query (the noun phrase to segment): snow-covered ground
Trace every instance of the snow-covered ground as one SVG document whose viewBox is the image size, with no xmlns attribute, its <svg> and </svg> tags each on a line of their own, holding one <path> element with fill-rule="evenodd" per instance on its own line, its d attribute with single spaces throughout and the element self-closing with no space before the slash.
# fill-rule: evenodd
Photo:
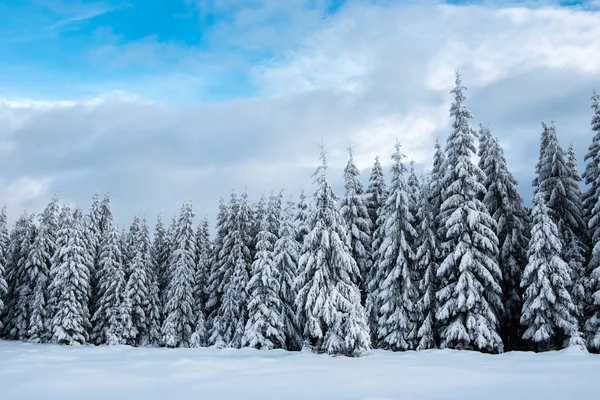
<svg viewBox="0 0 600 400">
<path fill-rule="evenodd" d="M 443 350 L 399 353 L 375 351 L 369 356 L 358 359 L 279 351 L 196 349 L 175 349 L 83 346 L 71 347 L 0 341 L 0 398 L 4 400 L 47 399 L 140 399 L 144 400 L 161 399 L 179 400 L 186 399 L 255 399 L 366 400 L 411 399 L 512 400 L 588 399 L 597 398 L 600 375 L 600 356 L 569 350 L 541 354 L 515 353 L 496 355 Z"/>
</svg>

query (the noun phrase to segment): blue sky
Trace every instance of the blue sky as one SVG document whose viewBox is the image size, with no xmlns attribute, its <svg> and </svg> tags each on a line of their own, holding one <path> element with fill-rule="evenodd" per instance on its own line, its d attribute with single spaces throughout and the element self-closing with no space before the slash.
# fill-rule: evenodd
<svg viewBox="0 0 600 400">
<path fill-rule="evenodd" d="M 186 198 L 196 201 L 198 215 L 215 215 L 218 198 L 247 189 L 252 198 L 281 188 L 293 195 L 302 186 L 310 190 L 310 175 L 318 160 L 315 143 L 322 138 L 329 147 L 333 182 L 339 192 L 347 145 L 352 144 L 365 181 L 376 154 L 387 164 L 396 139 L 401 141 L 408 160 L 415 160 L 419 169 L 428 169 L 435 137 L 444 140 L 450 128 L 448 110 L 454 71 L 458 67 L 469 90 L 467 104 L 474 113 L 473 125 L 486 122 L 500 139 L 527 202 L 542 121 L 555 120 L 562 145 L 574 144 L 581 162 L 590 139 L 590 99 L 592 87 L 600 87 L 600 1 L 523 1 L 263 0 L 84 1 L 70 0 L 0 1 L 0 196 L 8 203 L 11 219 L 23 210 L 39 211 L 56 191 L 67 201 L 87 207 L 95 190 L 112 193 L 119 221 L 125 226 L 139 211 L 153 220 L 160 211 L 170 216 Z"/>
</svg>

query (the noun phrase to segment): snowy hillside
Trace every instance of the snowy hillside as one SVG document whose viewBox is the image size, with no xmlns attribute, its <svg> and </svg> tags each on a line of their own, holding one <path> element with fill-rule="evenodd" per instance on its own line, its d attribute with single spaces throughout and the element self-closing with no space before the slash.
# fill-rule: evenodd
<svg viewBox="0 0 600 400">
<path fill-rule="evenodd" d="M 62 399 L 141 399 L 145 400 L 164 399 L 182 400 L 187 399 L 262 399 L 309 399 L 313 400 L 360 399 L 366 400 L 409 399 L 513 400 L 522 399 L 591 399 L 597 391 L 600 356 L 568 350 L 542 353 L 510 353 L 495 355 L 447 350 L 396 353 L 377 351 L 363 358 L 334 357 L 277 350 L 272 351 L 242 350 L 135 348 L 123 346 L 104 347 L 82 346 L 71 347 L 0 341 L 0 383 L 2 399 Z"/>
</svg>

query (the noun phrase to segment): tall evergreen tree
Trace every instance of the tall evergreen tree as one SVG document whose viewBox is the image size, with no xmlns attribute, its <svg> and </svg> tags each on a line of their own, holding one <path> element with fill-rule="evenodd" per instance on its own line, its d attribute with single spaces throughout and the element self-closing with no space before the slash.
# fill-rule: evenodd
<svg viewBox="0 0 600 400">
<path fill-rule="evenodd" d="M 88 330 L 91 328 L 88 309 L 90 273 L 88 263 L 88 251 L 85 247 L 86 243 L 81 219 L 77 210 L 72 214 L 68 206 L 63 206 L 59 222 L 60 228 L 57 235 L 56 244 L 56 250 L 53 260 L 51 272 L 50 297 L 56 299 L 49 327 L 52 337 L 52 342 L 69 345 L 86 343 L 88 339 Z"/>
<path fill-rule="evenodd" d="M 546 194 L 542 191 L 538 191 L 534 197 L 535 206 L 533 212 L 534 224 L 528 252 L 528 263 L 523 273 L 521 285 L 525 289 L 521 323 L 525 330 L 522 338 L 529 342 L 533 349 L 540 351 L 561 348 L 567 339 L 577 332 L 577 321 L 575 317 L 576 310 L 567 289 L 570 282 L 569 265 L 561 258 L 562 250 L 557 228 L 555 224 L 549 216 L 549 209 L 545 203 Z"/>
<path fill-rule="evenodd" d="M 300 274 L 298 281 L 299 290 L 296 303 L 300 317 L 305 342 L 316 351 L 351 356 L 360 356 L 370 351 L 369 331 L 364 310 L 360 302 L 360 292 L 356 284 L 360 271 L 351 255 L 349 246 L 345 239 L 347 234 L 344 222 L 336 203 L 336 199 L 327 177 L 327 164 L 324 149 L 321 153 L 322 164 L 315 173 L 317 189 L 314 198 L 314 204 L 309 221 L 310 231 L 305 238 L 302 249 L 302 255 L 299 262 Z"/>
<path fill-rule="evenodd" d="M 358 284 L 361 291 L 362 304 L 365 304 L 367 293 L 367 276 L 371 268 L 371 222 L 364 195 L 364 189 L 360 180 L 360 172 L 354 163 L 352 148 L 349 148 L 349 159 L 344 171 L 345 195 L 341 200 L 341 206 L 340 211 L 345 222 L 348 235 L 348 241 L 351 251 L 351 255 L 356 262 L 360 272 Z"/>
<path fill-rule="evenodd" d="M 5 330 L 8 338 L 13 339 L 24 340 L 28 338 L 29 307 L 32 291 L 27 267 L 27 263 L 36 234 L 36 228 L 34 222 L 35 215 L 31 214 L 23 213 L 17 221 L 13 232 L 10 239 L 10 256 L 7 274 L 7 279 L 9 288 L 8 299 L 8 310 Z"/>
<path fill-rule="evenodd" d="M 159 298 L 162 302 L 163 295 L 166 290 L 166 272 L 168 265 L 170 252 L 169 251 L 169 244 L 167 238 L 167 233 L 164 226 L 162 215 L 159 214 L 154 231 L 154 235 L 152 249 L 154 259 L 156 280 L 159 293 Z"/>
<path fill-rule="evenodd" d="M 377 251 L 378 261 L 374 279 L 370 283 L 369 290 L 372 296 L 369 308 L 374 310 L 377 314 L 377 347 L 396 351 L 414 349 L 417 332 L 414 315 L 418 292 L 413 283 L 414 259 L 413 246 L 415 242 L 416 232 L 413 225 L 414 217 L 411 213 L 407 185 L 405 180 L 406 168 L 402 161 L 404 156 L 400 151 L 400 144 L 397 142 L 395 152 L 392 157 L 393 161 L 391 170 L 392 178 L 388 191 L 389 195 L 381 212 L 383 240 Z"/>
<path fill-rule="evenodd" d="M 497 262 L 498 252 L 498 240 L 495 232 L 497 227 L 484 204 L 479 200 L 486 191 L 482 184 L 483 172 L 471 161 L 475 150 L 474 139 L 475 133 L 469 126 L 469 120 L 472 116 L 470 111 L 465 107 L 465 89 L 457 71 L 455 88 L 451 92 L 455 97 L 450 109 L 450 114 L 453 119 L 453 130 L 448 138 L 446 148 L 446 158 L 443 168 L 445 173 L 442 178 L 443 191 L 440 217 L 443 242 L 443 260 L 438 269 L 437 276 L 440 281 L 440 286 L 436 296 L 439 305 L 436 312 L 437 323 L 440 330 L 441 347 L 445 348 L 470 349 L 491 352 L 502 351 L 502 344 L 498 331 L 498 314 L 502 311 L 501 290 L 500 283 L 502 275 Z"/>
<path fill-rule="evenodd" d="M 205 217 L 199 225 L 196 233 L 197 261 L 195 276 L 195 281 L 194 294 L 196 322 L 194 334 L 192 336 L 192 347 L 201 347 L 206 346 L 208 337 L 208 330 L 206 318 L 206 310 L 205 305 L 207 300 L 206 291 L 212 248 L 210 238 L 210 228 L 208 219 Z"/>
<path fill-rule="evenodd" d="M 480 161 L 485 177 L 484 184 L 486 191 L 483 201 L 497 225 L 497 234 L 499 242 L 499 257 L 498 262 L 503 275 L 501 282 L 504 312 L 500 322 L 500 330 L 505 350 L 519 350 L 522 334 L 519 323 L 522 306 L 520 283 L 522 272 L 527 262 L 528 224 L 523 200 L 517 189 L 517 182 L 508 169 L 504 153 L 496 138 L 492 137 L 489 128 L 481 127 L 480 138 L 485 138 L 484 142 L 479 144 L 486 149 L 480 152 L 484 157 Z"/>
<path fill-rule="evenodd" d="M 0 212 L 0 333 L 3 329 L 3 320 L 6 297 L 8 293 L 8 288 L 6 278 L 6 267 L 8 259 L 9 243 L 9 237 L 7 223 L 6 206 L 3 206 Z"/>
<path fill-rule="evenodd" d="M 436 234 L 435 215 L 430 201 L 431 193 L 431 181 L 423 182 L 422 191 L 418 205 L 417 217 L 419 224 L 416 228 L 417 233 L 415 261 L 414 262 L 418 280 L 414 283 L 418 286 L 418 299 L 415 305 L 417 330 L 417 350 L 436 348 L 436 329 L 435 322 L 436 292 L 437 288 L 436 276 L 440 254 L 439 242 Z"/>
<path fill-rule="evenodd" d="M 220 256 L 223 246 L 224 240 L 227 235 L 229 228 L 228 222 L 230 217 L 229 208 L 222 197 L 219 202 L 219 210 L 217 215 L 215 231 L 215 237 L 210 256 L 210 262 L 207 271 L 206 295 L 205 311 L 207 319 L 209 343 L 214 344 L 213 339 L 216 340 L 219 334 L 213 330 L 213 321 L 216 317 L 221 304 L 222 290 L 221 284 L 224 280 L 224 271 L 221 267 L 222 260 Z"/>
<path fill-rule="evenodd" d="M 261 229 L 258 234 L 256 247 L 257 251 L 252 267 L 252 277 L 249 282 L 247 290 L 249 298 L 248 305 L 248 317 L 242 341 L 243 346 L 265 349 L 284 348 L 285 342 L 283 320 L 281 313 L 283 305 L 279 296 L 280 288 L 280 271 L 276 270 L 273 259 L 273 244 L 277 237 L 270 232 L 271 222 L 269 216 L 270 212 L 266 213 L 261 224 Z"/>
<path fill-rule="evenodd" d="M 96 309 L 92 318 L 93 327 L 92 340 L 95 344 L 105 344 L 114 345 L 125 344 L 128 338 L 127 334 L 131 329 L 131 302 L 127 295 L 125 273 L 119 241 L 119 231 L 113 220 L 112 211 L 108 208 L 105 215 L 104 229 L 99 247 L 98 266 L 98 288 Z"/>
<path fill-rule="evenodd" d="M 28 336 L 30 341 L 35 342 L 41 342 L 49 339 L 47 329 L 46 311 L 49 293 L 48 289 L 52 259 L 56 250 L 56 236 L 58 232 L 59 201 L 56 195 L 44 210 L 40 217 L 40 222 L 38 232 L 33 242 L 26 264 L 26 273 L 29 278 L 29 286 L 28 291 L 30 294 L 28 304 Z"/>
<path fill-rule="evenodd" d="M 168 347 L 189 347 L 191 337 L 194 331 L 196 321 L 194 313 L 194 286 L 196 262 L 196 239 L 193 226 L 194 213 L 191 201 L 183 204 L 173 235 L 173 250 L 169 270 L 171 275 L 168 284 L 166 301 L 164 309 L 165 317 L 162 327 L 162 343 Z"/>
<path fill-rule="evenodd" d="M 251 243 L 251 226 L 250 211 L 246 192 L 242 197 L 240 202 L 233 192 L 229 208 L 229 214 L 227 232 L 223 242 L 223 247 L 220 253 L 223 283 L 222 288 L 222 297 L 219 311 L 213 323 L 211 342 L 221 346 L 237 348 L 241 347 L 248 315 L 247 308 L 248 295 L 247 291 L 249 279 L 249 268 L 251 264 L 251 253 L 249 244 Z"/>
<path fill-rule="evenodd" d="M 379 227 L 378 222 L 379 212 L 384 205 L 387 197 L 387 190 L 383 174 L 383 170 L 378 157 L 376 156 L 369 180 L 369 184 L 366 193 L 366 203 L 371 223 L 371 229 L 372 233 L 375 233 Z"/>
<path fill-rule="evenodd" d="M 585 156 L 586 166 L 583 176 L 585 184 L 589 186 L 587 190 L 583 193 L 582 200 L 585 218 L 588 225 L 590 235 L 593 243 L 597 243 L 600 239 L 600 213 L 594 211 L 597 201 L 600 196 L 600 94 L 593 90 L 592 101 L 592 108 L 594 112 L 591 123 L 591 128 L 594 133 L 592 141 Z"/>
<path fill-rule="evenodd" d="M 130 246 L 132 254 L 132 259 L 130 260 L 129 269 L 130 274 L 126 286 L 126 294 L 131 306 L 131 314 L 132 330 L 126 333 L 126 337 L 130 338 L 129 343 L 133 345 L 146 346 L 151 342 L 150 337 L 150 328 L 151 304 L 158 300 L 152 298 L 153 280 L 154 280 L 152 259 L 150 251 L 151 247 L 148 224 L 138 216 L 135 216 L 130 232 L 132 232 L 137 236 L 132 239 Z"/>
<path fill-rule="evenodd" d="M 298 275 L 298 262 L 300 247 L 295 238 L 294 215 L 295 206 L 290 199 L 283 211 L 279 233 L 279 237 L 275 244 L 273 252 L 274 269 L 280 274 L 280 287 L 279 294 L 282 304 L 282 309 L 283 329 L 285 341 L 285 348 L 288 350 L 299 350 L 301 347 L 301 337 L 298 324 L 298 319 L 296 313 L 295 302 L 297 294 L 297 288 L 295 283 Z"/>
</svg>

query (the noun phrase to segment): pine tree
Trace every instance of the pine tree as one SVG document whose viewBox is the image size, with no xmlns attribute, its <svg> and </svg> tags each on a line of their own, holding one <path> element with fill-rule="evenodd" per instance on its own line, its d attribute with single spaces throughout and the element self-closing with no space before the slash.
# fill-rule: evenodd
<svg viewBox="0 0 600 400">
<path fill-rule="evenodd" d="M 167 287 L 167 294 L 164 312 L 165 318 L 162 327 L 162 343 L 168 347 L 189 347 L 191 336 L 194 331 L 196 321 L 194 313 L 194 286 L 196 259 L 196 240 L 193 225 L 194 214 L 192 202 L 186 202 L 182 207 L 173 235 L 173 252 L 170 261 L 169 271 L 171 275 Z"/>
<path fill-rule="evenodd" d="M 465 106 L 464 87 L 457 72 L 455 88 L 450 92 L 455 96 L 449 113 L 454 119 L 452 132 L 447 141 L 446 150 L 446 158 L 443 168 L 445 173 L 442 178 L 442 199 L 440 219 L 441 235 L 444 239 L 443 248 L 443 260 L 438 269 L 437 276 L 440 281 L 440 286 L 436 296 L 439 305 L 436 312 L 437 323 L 440 330 L 441 347 L 492 352 L 502 351 L 502 344 L 498 331 L 498 315 L 502 310 L 500 279 L 502 275 L 497 262 L 498 252 L 498 240 L 495 232 L 497 227 L 484 204 L 479 200 L 485 192 L 485 187 L 481 183 L 483 179 L 483 172 L 471 161 L 475 150 L 474 139 L 475 133 L 469 126 L 470 112 Z"/>
<path fill-rule="evenodd" d="M 6 272 L 7 258 L 9 248 L 9 239 L 7 223 L 6 206 L 3 206 L 0 212 L 0 332 L 2 332 L 3 326 L 3 319 L 6 297 L 8 293 L 8 289 L 5 272 Z"/>
<path fill-rule="evenodd" d="M 584 181 L 589 187 L 583 195 L 582 199 L 585 219 L 588 224 L 589 232 L 593 243 L 597 243 L 600 239 L 600 213 L 594 211 L 597 201 L 600 196 L 600 95 L 594 89 L 592 97 L 592 107 L 594 114 L 591 123 L 591 128 L 594 133 L 594 136 L 585 156 L 586 166 L 583 176 Z"/>
<path fill-rule="evenodd" d="M 367 276 L 371 268 L 371 223 L 369 213 L 364 196 L 364 189 L 360 180 L 360 172 L 354 163 L 352 148 L 349 148 L 349 159 L 344 171 L 345 195 L 342 199 L 340 211 L 345 221 L 351 251 L 351 255 L 356 262 L 360 272 L 358 284 L 361 291 L 361 298 L 362 304 L 365 304 L 367 293 Z"/>
<path fill-rule="evenodd" d="M 166 285 L 167 281 L 166 276 L 166 272 L 168 265 L 170 252 L 169 251 L 169 244 L 167 238 L 167 234 L 163 222 L 162 215 L 158 215 L 154 233 L 152 248 L 155 266 L 155 273 L 157 282 L 157 286 L 159 294 L 159 299 L 162 299 L 166 289 Z"/>
<path fill-rule="evenodd" d="M 207 269 L 207 275 L 205 312 L 207 319 L 209 343 L 214 344 L 213 340 L 217 340 L 219 333 L 214 329 L 213 324 L 221 305 L 222 289 L 221 284 L 224 280 L 223 274 L 224 272 L 221 267 L 222 261 L 220 254 L 223 248 L 224 240 L 228 233 L 230 227 L 228 223 L 230 216 L 228 207 L 222 197 L 219 202 L 219 210 L 216 221 L 216 232 L 210 256 L 210 263 Z"/>
<path fill-rule="evenodd" d="M 285 348 L 288 350 L 300 350 L 301 346 L 301 337 L 298 324 L 298 319 L 296 314 L 295 301 L 297 295 L 295 283 L 298 275 L 298 262 L 300 247 L 295 238 L 294 215 L 293 216 L 295 206 L 290 199 L 283 211 L 281 223 L 279 231 L 279 237 L 276 242 L 274 247 L 273 254 L 274 268 L 280 275 L 280 287 L 279 294 L 282 304 L 282 310 L 283 327 L 285 342 Z"/>
<path fill-rule="evenodd" d="M 283 305 L 279 296 L 280 288 L 280 273 L 275 268 L 273 258 L 273 244 L 277 237 L 270 232 L 271 222 L 269 216 L 270 212 L 266 213 L 261 224 L 261 229 L 258 234 L 256 247 L 257 251 L 252 267 L 252 277 L 249 282 L 247 290 L 249 298 L 248 305 L 248 319 L 246 324 L 242 341 L 243 346 L 269 350 L 284 347 L 285 342 L 283 320 L 281 313 Z"/>
<path fill-rule="evenodd" d="M 113 221 L 112 212 L 108 209 L 105 216 L 104 227 L 99 249 L 98 264 L 98 280 L 97 305 L 92 320 L 93 325 L 92 340 L 95 344 L 105 344 L 114 345 L 125 344 L 128 338 L 125 332 L 130 330 L 132 325 L 131 318 L 131 302 L 127 295 L 125 273 L 119 241 L 119 231 Z"/>
<path fill-rule="evenodd" d="M 484 185 L 487 189 L 483 201 L 497 225 L 497 234 L 499 242 L 499 256 L 498 263 L 502 272 L 502 278 L 501 282 L 504 312 L 501 319 L 500 329 L 505 351 L 519 349 L 522 335 L 519 322 L 522 308 L 522 302 L 520 286 L 522 272 L 527 262 L 528 226 L 525 207 L 522 198 L 517 189 L 517 182 L 508 169 L 503 151 L 498 142 L 497 138 L 492 137 L 489 128 L 481 127 L 480 138 L 486 138 L 484 144 L 480 143 L 480 149 L 484 146 L 485 152 L 480 151 L 484 158 L 479 161 L 485 175 Z"/>
<path fill-rule="evenodd" d="M 232 192 L 227 223 L 227 234 L 223 241 L 223 247 L 219 255 L 221 259 L 222 293 L 222 297 L 220 307 L 214 323 L 211 341 L 219 346 L 238 348 L 242 346 L 242 341 L 247 320 L 247 307 L 248 295 L 247 290 L 249 279 L 249 267 L 251 263 L 250 243 L 251 225 L 250 212 L 246 192 L 242 197 L 240 202 Z"/>
<path fill-rule="evenodd" d="M 315 173 L 317 189 L 314 198 L 314 204 L 309 221 L 310 231 L 305 238 L 299 263 L 300 275 L 298 281 L 298 293 L 296 304 L 300 317 L 305 342 L 316 351 L 351 356 L 360 356 L 370 351 L 369 331 L 364 310 L 360 302 L 360 292 L 356 284 L 360 272 L 351 254 L 346 238 L 347 233 L 344 222 L 336 203 L 336 199 L 327 177 L 327 164 L 324 149 L 321 153 L 322 164 Z"/>
<path fill-rule="evenodd" d="M 278 237 L 281 222 L 282 206 L 282 200 L 283 194 L 282 192 L 275 194 L 271 192 L 267 206 L 267 211 L 266 209 L 265 215 L 267 226 L 268 231 L 271 235 L 271 246 L 273 246 Z M 259 225 L 261 224 L 259 220 Z M 257 234 L 255 237 L 259 236 Z"/>
<path fill-rule="evenodd" d="M 294 222 L 296 227 L 296 241 L 302 246 L 305 237 L 309 231 L 308 223 L 309 215 L 308 205 L 306 199 L 306 195 L 304 189 L 301 189 L 298 203 Z"/>
<path fill-rule="evenodd" d="M 126 333 L 126 337 L 130 339 L 129 344 L 140 346 L 147 346 L 150 342 L 150 323 L 151 303 L 153 279 L 153 267 L 150 250 L 151 247 L 148 226 L 139 216 L 135 216 L 130 232 L 138 236 L 130 238 L 130 248 L 132 258 L 130 259 L 129 270 L 130 274 L 126 286 L 126 296 L 130 302 L 131 308 L 131 324 L 132 330 Z"/>
<path fill-rule="evenodd" d="M 583 320 L 584 305 L 585 299 L 585 282 L 587 278 L 584 265 L 590 239 L 585 220 L 584 215 L 582 199 L 583 195 L 580 186 L 582 179 L 578 171 L 578 165 L 575 153 L 574 146 L 571 144 L 567 152 L 567 161 L 568 177 L 565 181 L 566 197 L 571 205 L 573 212 L 577 217 L 578 222 L 574 224 L 572 229 L 568 229 L 565 239 L 566 247 L 564 250 L 564 260 L 568 263 L 571 274 L 572 285 L 568 288 L 577 309 L 577 316 Z"/>
<path fill-rule="evenodd" d="M 86 258 L 88 257 L 82 223 L 77 209 L 73 214 L 68 206 L 63 206 L 59 221 L 60 228 L 57 234 L 56 245 L 56 251 L 53 259 L 51 272 L 50 297 L 56 299 L 49 328 L 52 334 L 52 342 L 69 345 L 86 343 L 88 339 L 88 331 L 90 327 L 88 306 L 89 296 L 89 284 L 90 280 L 88 263 Z"/>
<path fill-rule="evenodd" d="M 417 350 L 436 348 L 436 331 L 435 320 L 436 292 L 437 288 L 436 281 L 436 276 L 438 265 L 437 261 L 440 257 L 440 250 L 435 227 L 435 215 L 430 201 L 431 193 L 431 182 L 424 182 L 419 202 L 417 206 L 417 217 L 419 224 L 416 228 L 417 234 L 415 259 L 414 263 L 418 279 L 418 299 L 415 305 L 417 330 Z"/>
<path fill-rule="evenodd" d="M 377 314 L 377 344 L 379 348 L 396 351 L 414 349 L 417 331 L 414 318 L 415 304 L 418 295 L 416 287 L 413 283 L 414 259 L 413 246 L 415 242 L 416 232 L 413 226 L 414 217 L 411 213 L 407 185 L 405 180 L 406 168 L 402 162 L 404 156 L 400 151 L 400 144 L 396 143 L 396 152 L 392 156 L 393 162 L 391 170 L 392 178 L 388 190 L 389 194 L 380 216 L 383 222 L 382 229 L 383 240 L 380 247 L 376 250 L 378 259 L 375 277 L 370 283 L 369 291 L 372 295 L 370 307 Z"/>
<path fill-rule="evenodd" d="M 24 340 L 28 338 L 29 307 L 32 291 L 27 267 L 27 263 L 36 234 L 36 228 L 34 222 L 35 215 L 31 214 L 23 213 L 16 223 L 13 233 L 10 240 L 10 257 L 7 274 L 7 279 L 9 288 L 8 299 L 8 312 L 6 320 L 6 336 L 11 339 Z"/>
<path fill-rule="evenodd" d="M 261 229 L 261 223 L 265 216 L 266 212 L 268 208 L 266 197 L 263 195 L 261 195 L 258 202 L 254 205 L 252 211 L 253 215 L 252 236 L 254 238 L 256 238 Z"/>
<path fill-rule="evenodd" d="M 28 336 L 30 341 L 35 342 L 39 342 L 46 341 L 49 337 L 47 330 L 48 321 L 46 319 L 46 311 L 48 299 L 48 290 L 50 270 L 56 249 L 56 236 L 58 232 L 59 201 L 56 195 L 45 209 L 41 216 L 38 233 L 33 242 L 26 264 L 27 274 L 29 278 L 29 286 L 30 292 L 28 308 Z"/>
<path fill-rule="evenodd" d="M 208 329 L 205 314 L 206 313 L 205 306 L 207 300 L 206 291 L 209 267 L 210 267 L 212 249 L 211 245 L 208 219 L 204 218 L 202 222 L 198 227 L 196 234 L 197 254 L 197 264 L 195 274 L 195 283 L 194 292 L 196 323 L 194 332 L 191 339 L 192 347 L 201 347 L 206 346 L 208 337 Z"/>
<path fill-rule="evenodd" d="M 367 206 L 371 222 L 371 232 L 372 236 L 371 247 L 371 268 L 367 275 L 366 280 L 367 297 L 365 300 L 365 305 L 373 343 L 377 343 L 378 313 L 378 308 L 375 306 L 377 297 L 378 282 L 375 282 L 376 277 L 376 273 L 379 269 L 377 250 L 380 246 L 383 240 L 384 233 L 382 228 L 386 219 L 380 215 L 388 197 L 387 188 L 384 180 L 383 171 L 378 156 L 376 156 L 369 181 L 369 185 L 366 192 Z"/>
<path fill-rule="evenodd" d="M 529 342 L 534 350 L 540 351 L 561 348 L 566 340 L 578 331 L 575 315 L 576 310 L 567 289 L 570 282 L 570 276 L 567 263 L 561 258 L 562 250 L 557 227 L 549 216 L 549 209 L 545 203 L 546 194 L 542 191 L 538 191 L 534 197 L 535 206 L 533 212 L 534 224 L 528 252 L 528 263 L 523 273 L 521 285 L 525 290 L 521 323 L 525 330 L 522 338 Z"/>
</svg>

